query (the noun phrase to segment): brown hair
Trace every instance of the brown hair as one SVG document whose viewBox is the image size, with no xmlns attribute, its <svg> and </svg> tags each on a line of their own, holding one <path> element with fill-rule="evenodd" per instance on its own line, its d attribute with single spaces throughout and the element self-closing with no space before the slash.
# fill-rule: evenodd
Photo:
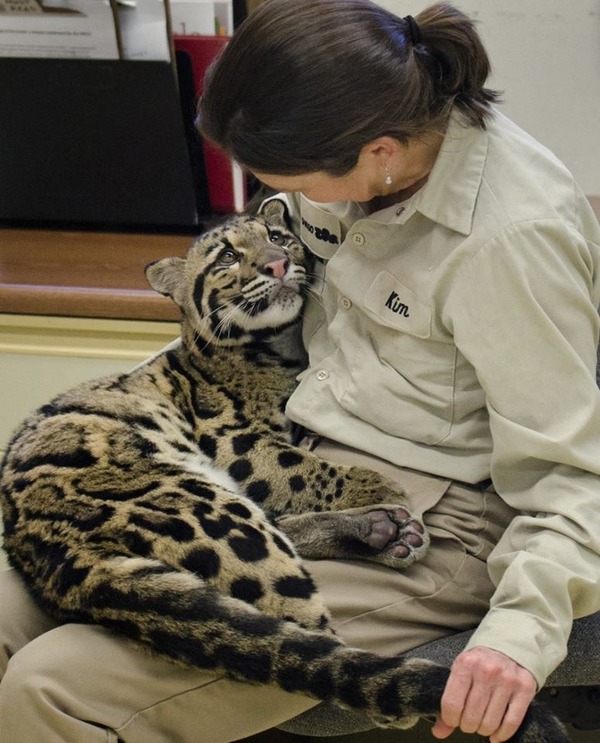
<svg viewBox="0 0 600 743">
<path fill-rule="evenodd" d="M 483 127 L 498 93 L 483 87 L 490 71 L 489 59 L 471 20 L 447 2 L 437 3 L 416 16 L 419 34 L 411 33 L 411 24 L 367 0 L 267 0 L 247 18 L 208 73 L 198 111 L 198 130 L 252 171 L 284 175 L 321 171 L 340 176 L 353 168 L 364 145 L 382 135 L 390 135 L 403 142 L 432 130 L 443 130 L 453 105 L 462 113 L 467 124 Z"/>
</svg>

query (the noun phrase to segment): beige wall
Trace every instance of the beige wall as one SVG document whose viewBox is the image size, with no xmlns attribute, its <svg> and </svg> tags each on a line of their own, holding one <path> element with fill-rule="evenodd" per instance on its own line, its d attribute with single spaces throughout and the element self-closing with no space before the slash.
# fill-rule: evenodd
<svg viewBox="0 0 600 743">
<path fill-rule="evenodd" d="M 476 21 L 493 64 L 493 74 L 489 85 L 505 91 L 502 111 L 555 152 L 572 171 L 585 193 L 600 198 L 600 0 L 453 0 L 457 6 Z M 375 0 L 382 6 L 402 16 L 410 13 L 414 15 L 431 4 L 434 0 Z"/>
</svg>

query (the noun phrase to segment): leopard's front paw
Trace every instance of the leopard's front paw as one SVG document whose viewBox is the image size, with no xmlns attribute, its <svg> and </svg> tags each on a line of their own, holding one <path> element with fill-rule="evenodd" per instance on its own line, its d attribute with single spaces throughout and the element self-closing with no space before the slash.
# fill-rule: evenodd
<svg viewBox="0 0 600 743">
<path fill-rule="evenodd" d="M 336 511 L 309 512 L 296 515 L 292 514 L 278 518 L 277 524 L 292 540 L 301 556 L 308 559 L 364 559 L 394 568 L 404 568 L 423 556 L 430 541 L 423 524 L 412 516 L 404 505 L 383 505 L 379 504 Z"/>
<path fill-rule="evenodd" d="M 423 556 L 429 543 L 429 538 L 422 522 L 414 518 L 404 506 L 366 507 L 352 510 L 352 517 L 355 521 L 356 529 L 356 536 L 360 538 L 362 545 L 355 544 L 355 552 L 377 562 L 393 567 L 406 567 Z"/>
</svg>

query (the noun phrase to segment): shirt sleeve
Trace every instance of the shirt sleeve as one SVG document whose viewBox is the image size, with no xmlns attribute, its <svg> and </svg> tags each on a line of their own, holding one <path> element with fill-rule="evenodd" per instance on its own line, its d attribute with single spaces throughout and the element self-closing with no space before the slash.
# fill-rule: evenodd
<svg viewBox="0 0 600 743">
<path fill-rule="evenodd" d="M 540 687 L 565 656 L 573 618 L 600 610 L 600 392 L 595 382 L 599 321 L 597 310 L 599 287 L 595 269 L 600 263 L 600 249 L 559 219 L 513 226 L 491 240 L 462 266 L 444 309 L 446 323 L 452 331 L 459 350 L 473 366 L 485 392 L 493 442 L 491 476 L 498 495 L 519 512 L 488 559 L 489 571 L 496 588 L 489 611 L 467 647 L 486 646 L 505 653 L 534 674 Z"/>
</svg>

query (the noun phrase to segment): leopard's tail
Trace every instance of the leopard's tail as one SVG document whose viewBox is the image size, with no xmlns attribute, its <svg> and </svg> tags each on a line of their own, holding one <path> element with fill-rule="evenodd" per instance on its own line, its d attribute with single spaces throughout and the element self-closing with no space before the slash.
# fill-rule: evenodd
<svg viewBox="0 0 600 743">
<path fill-rule="evenodd" d="M 347 647 L 329 631 L 306 629 L 293 622 L 265 615 L 246 602 L 224 595 L 193 574 L 177 571 L 158 561 L 141 558 L 116 557 L 98 562 L 78 583 L 72 574 L 60 606 L 52 605 L 47 608 L 65 619 L 82 620 L 102 625 L 141 642 L 163 656 L 200 668 L 222 672 L 230 678 L 252 683 L 275 683 L 285 690 L 367 713 L 378 726 L 405 728 L 415 723 L 419 717 L 437 714 L 449 670 L 426 660 L 379 656 L 373 653 Z M 523 743 L 567 743 L 569 739 L 559 722 L 539 705 L 533 704 L 525 723 L 513 741 Z"/>
</svg>

